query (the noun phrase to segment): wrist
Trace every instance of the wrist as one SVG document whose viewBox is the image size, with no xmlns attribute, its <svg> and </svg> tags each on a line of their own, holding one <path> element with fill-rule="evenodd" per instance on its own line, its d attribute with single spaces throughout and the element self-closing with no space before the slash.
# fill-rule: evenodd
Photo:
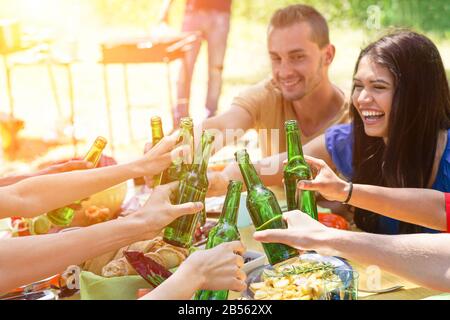
<svg viewBox="0 0 450 320">
<path fill-rule="evenodd" d="M 351 184 L 350 183 L 345 181 L 341 181 L 337 189 L 339 191 L 338 195 L 335 200 L 340 201 L 338 202 L 344 203 L 348 198 L 351 186 Z"/>
<path fill-rule="evenodd" d="M 141 241 L 150 239 L 155 237 L 159 234 L 160 230 L 155 230 L 155 228 L 149 227 L 154 225 L 145 218 L 145 213 L 139 210 L 125 218 L 118 220 L 121 221 L 128 221 L 126 222 L 129 226 L 131 231 L 134 235 L 136 237 L 136 241 Z"/>
<path fill-rule="evenodd" d="M 191 255 L 181 264 L 176 273 L 185 280 L 185 279 L 189 278 L 189 281 L 193 286 L 196 290 L 204 288 L 206 281 L 206 277 L 204 276 L 204 272 L 202 267 L 197 265 L 192 259 L 196 257 Z"/>
<path fill-rule="evenodd" d="M 145 161 L 142 160 L 144 159 L 137 159 L 139 160 L 135 160 L 126 164 L 126 168 L 129 172 L 129 179 L 132 179 L 144 176 L 147 176 L 148 174 L 149 173 L 145 172 Z"/>
<path fill-rule="evenodd" d="M 338 240 L 342 237 L 342 230 L 337 229 L 328 227 L 324 227 L 324 229 L 318 232 L 311 236 L 311 242 L 314 244 L 313 247 L 315 249 L 322 252 L 329 253 L 329 255 L 334 255 L 334 250 L 337 250 L 335 245 Z"/>
</svg>

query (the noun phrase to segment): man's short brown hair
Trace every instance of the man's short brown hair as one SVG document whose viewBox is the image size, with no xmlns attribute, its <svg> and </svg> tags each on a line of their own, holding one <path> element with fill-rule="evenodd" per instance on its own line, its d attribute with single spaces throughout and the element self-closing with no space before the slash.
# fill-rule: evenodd
<svg viewBox="0 0 450 320">
<path fill-rule="evenodd" d="M 321 48 L 330 43 L 329 38 L 329 31 L 327 23 L 324 17 L 314 8 L 308 5 L 296 4 L 277 10 L 272 17 L 270 23 L 269 28 L 283 28 L 291 26 L 297 23 L 306 22 L 311 26 L 311 39 Z"/>
</svg>

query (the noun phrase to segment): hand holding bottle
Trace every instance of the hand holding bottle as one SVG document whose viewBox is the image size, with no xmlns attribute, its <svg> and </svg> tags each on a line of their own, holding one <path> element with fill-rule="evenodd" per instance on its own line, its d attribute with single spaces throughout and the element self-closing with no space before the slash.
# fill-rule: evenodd
<svg viewBox="0 0 450 320">
<path fill-rule="evenodd" d="M 283 218 L 288 224 L 288 229 L 269 229 L 257 232 L 254 233 L 254 239 L 264 243 L 282 243 L 297 249 L 298 250 L 318 250 L 323 249 L 322 241 L 325 240 L 329 232 L 339 232 L 341 231 L 329 228 L 302 212 L 298 210 L 294 210 L 283 213 Z"/>
<path fill-rule="evenodd" d="M 178 136 L 172 135 L 163 138 L 157 145 L 153 146 L 151 144 L 147 144 L 145 149 L 145 153 L 143 157 L 137 161 L 138 166 L 138 170 L 142 172 L 142 175 L 149 177 L 148 181 L 153 178 L 153 176 L 158 174 L 170 166 L 172 160 L 183 155 L 188 151 L 182 146 L 176 147 L 177 137 Z"/>
<path fill-rule="evenodd" d="M 201 202 L 190 202 L 178 205 L 173 205 L 170 200 L 170 196 L 173 191 L 177 190 L 178 186 L 178 182 L 173 182 L 168 184 L 156 187 L 143 207 L 137 212 L 126 216 L 131 218 L 136 219 L 141 223 L 147 226 L 147 232 L 154 236 L 155 233 L 158 233 L 165 227 L 177 218 L 184 215 L 194 214 L 202 210 L 203 206 Z"/>
<path fill-rule="evenodd" d="M 315 158 L 309 156 L 305 156 L 305 159 L 315 172 L 317 172 L 313 180 L 303 180 L 298 182 L 297 187 L 298 189 L 305 190 L 317 191 L 324 197 L 328 200 L 333 201 L 344 201 L 348 194 L 348 183 L 338 177 L 328 165 L 323 160 Z"/>
<path fill-rule="evenodd" d="M 197 251 L 190 255 L 180 266 L 178 272 L 185 273 L 190 277 L 192 281 L 198 281 L 198 289 L 209 290 L 229 290 L 241 292 L 246 289 L 245 279 L 247 275 L 242 270 L 244 263 L 242 255 L 245 251 L 244 245 L 239 241 L 234 241 L 221 244 L 211 249 Z"/>
</svg>

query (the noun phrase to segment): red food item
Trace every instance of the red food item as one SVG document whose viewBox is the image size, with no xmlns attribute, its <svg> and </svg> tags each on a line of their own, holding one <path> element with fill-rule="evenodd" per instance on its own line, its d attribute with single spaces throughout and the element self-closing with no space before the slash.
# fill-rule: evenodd
<svg viewBox="0 0 450 320">
<path fill-rule="evenodd" d="M 346 220 L 342 217 L 338 215 L 331 213 L 318 213 L 318 217 L 319 221 L 320 222 L 325 225 L 332 228 L 345 230 L 349 230 L 349 226 Z"/>
<path fill-rule="evenodd" d="M 29 226 L 27 220 L 22 217 L 16 216 L 14 216 L 10 218 L 11 220 L 11 225 L 18 230 L 17 235 L 18 236 L 28 236 L 30 235 Z"/>
<path fill-rule="evenodd" d="M 138 289 L 137 293 L 137 297 L 138 299 L 142 297 L 150 292 L 151 292 L 152 289 Z"/>
<path fill-rule="evenodd" d="M 142 276 L 148 283 L 154 287 L 158 286 L 151 279 L 157 277 L 161 282 L 170 277 L 173 274 L 163 266 L 156 262 L 152 259 L 145 256 L 142 252 L 136 251 L 125 251 L 124 255 L 129 263 L 131 264 L 138 274 Z"/>
</svg>

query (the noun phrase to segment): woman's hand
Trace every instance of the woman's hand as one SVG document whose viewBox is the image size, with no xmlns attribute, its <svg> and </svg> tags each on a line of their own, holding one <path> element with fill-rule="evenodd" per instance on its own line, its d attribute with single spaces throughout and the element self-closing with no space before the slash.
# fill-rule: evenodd
<svg viewBox="0 0 450 320">
<path fill-rule="evenodd" d="M 187 279 L 191 278 L 194 281 L 198 281 L 198 289 L 211 290 L 230 290 L 240 292 L 246 289 L 245 279 L 247 275 L 242 270 L 244 263 L 242 255 L 245 251 L 244 245 L 239 241 L 234 241 L 219 245 L 211 249 L 197 251 L 190 255 L 179 267 L 179 271 L 186 274 Z"/>
<path fill-rule="evenodd" d="M 141 223 L 146 226 L 146 232 L 152 236 L 160 232 L 166 226 L 179 217 L 184 215 L 193 214 L 201 211 L 203 207 L 202 202 L 195 202 L 197 203 L 190 202 L 178 205 L 173 205 L 170 200 L 170 196 L 178 187 L 179 182 L 174 182 L 156 187 L 143 207 L 136 212 L 128 215 L 127 218 L 137 219 Z"/>
<path fill-rule="evenodd" d="M 333 201 L 339 201 L 343 202 L 347 198 L 349 185 L 348 183 L 338 177 L 328 165 L 323 160 L 315 158 L 309 156 L 305 156 L 305 160 L 307 161 L 311 168 L 313 172 L 317 172 L 313 180 L 305 180 L 299 181 L 297 187 L 302 190 L 308 190 L 315 191 L 319 192 L 322 196 L 328 200 Z"/>
</svg>

